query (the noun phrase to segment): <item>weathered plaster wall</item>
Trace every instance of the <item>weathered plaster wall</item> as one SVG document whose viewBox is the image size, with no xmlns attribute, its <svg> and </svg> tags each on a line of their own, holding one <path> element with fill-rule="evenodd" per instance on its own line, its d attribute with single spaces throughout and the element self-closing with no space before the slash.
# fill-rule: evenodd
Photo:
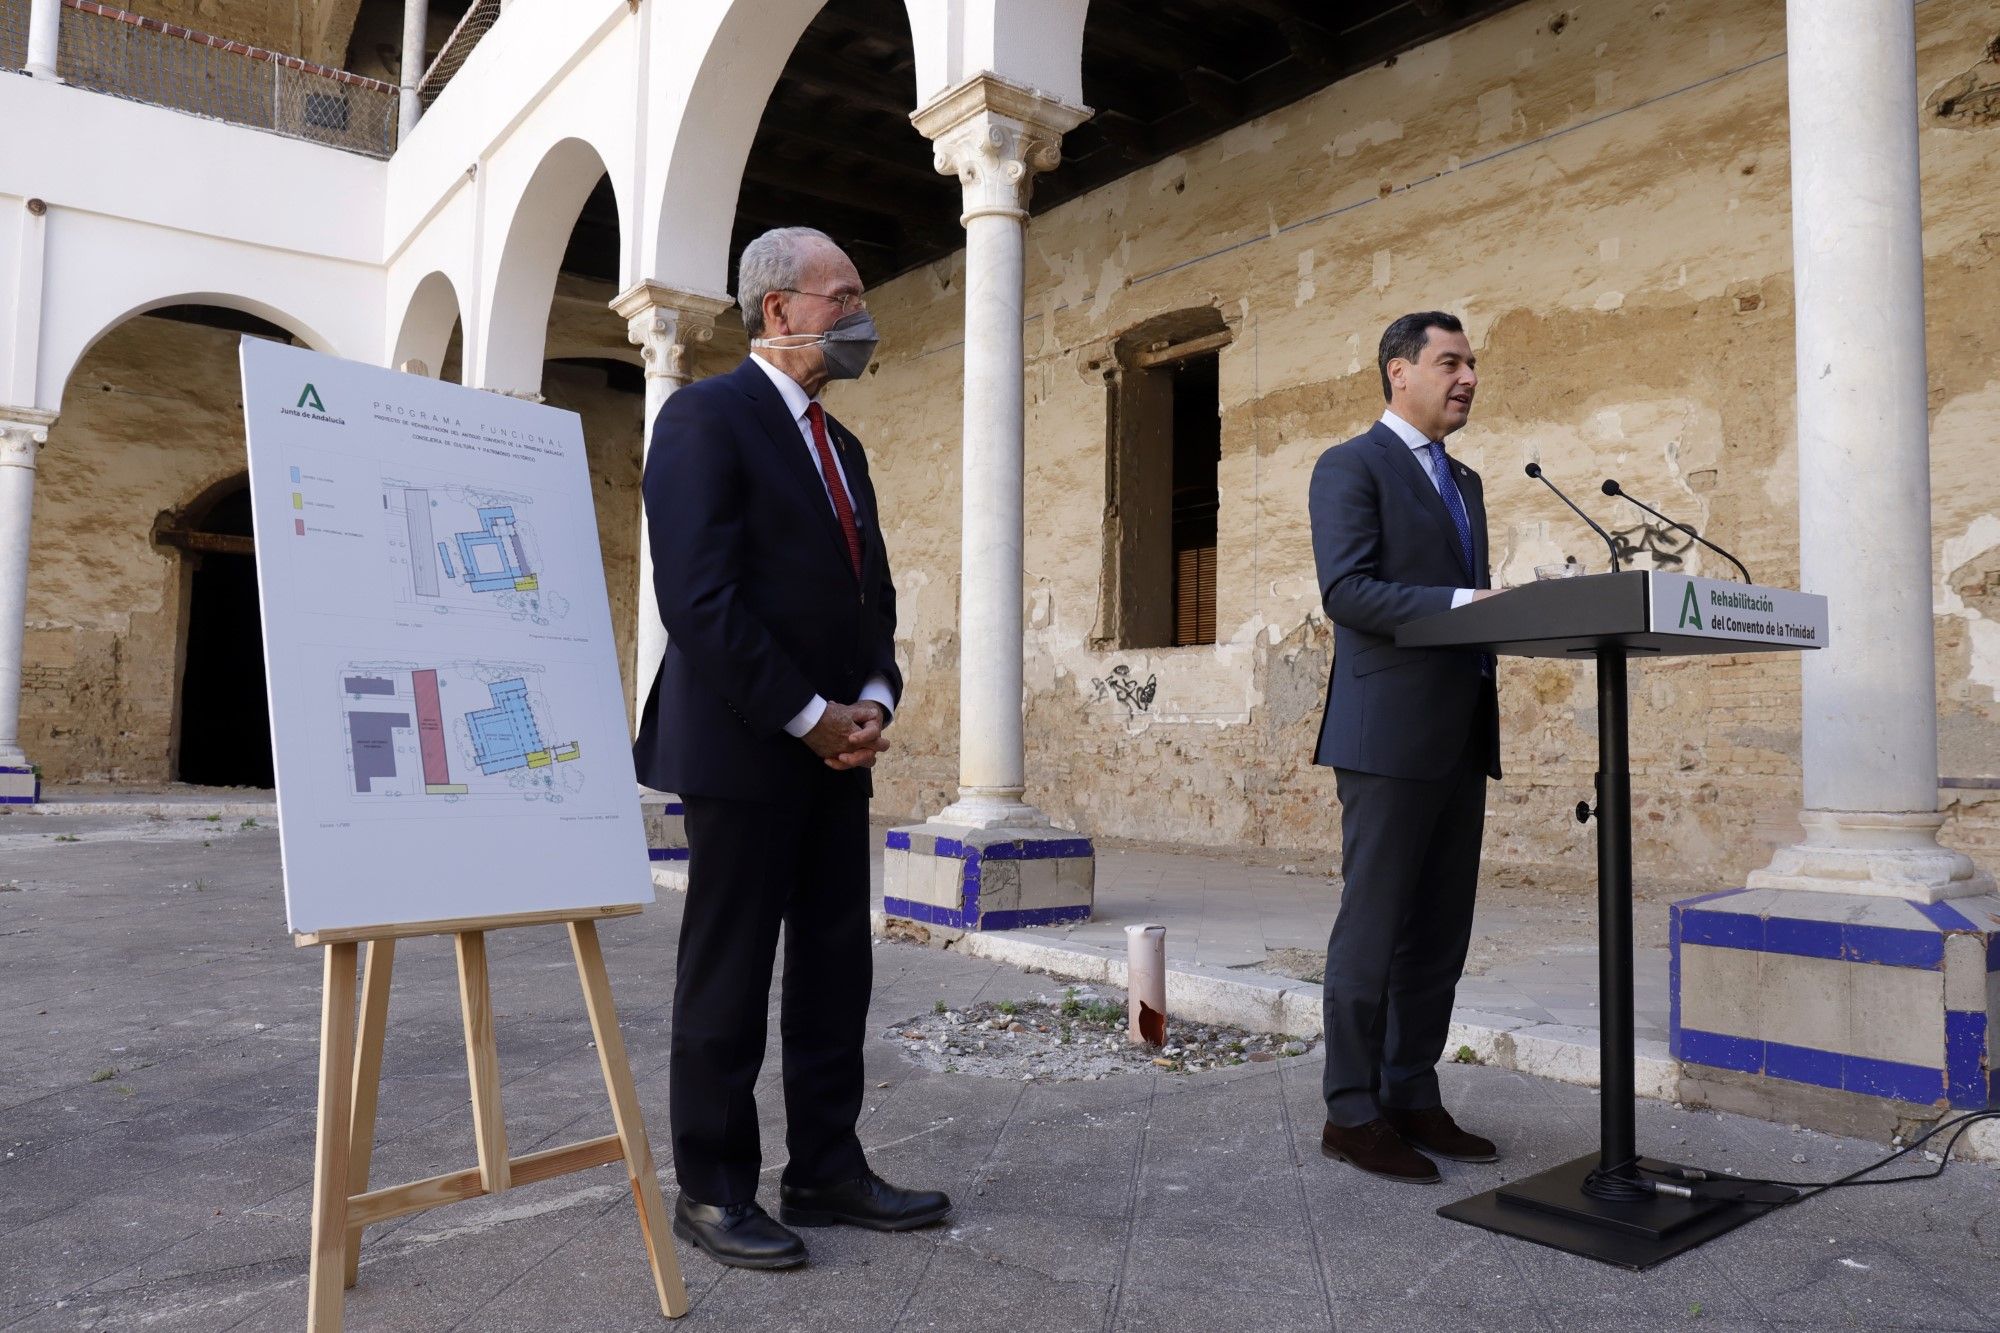
<svg viewBox="0 0 2000 1333">
<path fill-rule="evenodd" d="M 1783 5 L 1776 0 L 1629 2 L 1517 9 L 1035 218 L 1028 246 L 1027 605 L 1029 796 L 1063 822 L 1097 833 L 1209 844 L 1329 847 L 1336 823 L 1331 775 L 1308 764 L 1331 653 L 1311 563 L 1304 490 L 1318 453 L 1363 428 L 1382 408 L 1372 354 L 1382 326 L 1401 312 L 1442 305 L 1467 317 L 1484 381 L 1472 422 L 1453 450 L 1485 476 L 1496 576 L 1516 582 L 1567 552 L 1602 570 L 1606 552 L 1520 469 L 1535 458 L 1579 495 L 1608 475 L 1731 546 L 1762 581 L 1791 585 L 1798 576 Z M 1974 90 L 1996 82 L 1994 11 L 1970 0 L 1930 0 L 1919 7 L 1921 89 L 1935 98 L 1923 123 L 1946 774 L 1999 775 L 2000 522 L 1991 444 L 2000 416 L 2000 229 L 1992 205 L 2000 126 Z M 871 301 L 887 337 L 878 370 L 830 400 L 869 443 L 901 589 L 909 691 L 876 790 L 885 814 L 922 817 L 956 788 L 961 255 L 889 283 Z M 1217 646 L 1120 653 L 1100 643 L 1108 342 L 1144 319 L 1203 304 L 1219 309 L 1236 335 L 1220 356 L 1223 442 Z M 1799 783 L 1797 663 L 1768 656 L 1646 666 L 1634 672 L 1634 747 L 1641 862 L 1734 879 L 1794 835 Z M 1569 813 L 1594 772 L 1595 689 L 1584 667 L 1510 661 L 1501 669 L 1508 782 L 1493 788 L 1490 846 L 1497 855 L 1541 860 L 1589 845 Z M 1679 547 L 1599 495 L 1590 506 L 1651 559 L 1675 559 Z M 1117 669 L 1158 688 L 1142 712 L 1100 687 Z M 1994 821 L 1964 809 L 1952 837 L 1982 845 Z M 1677 567 L 1716 573 L 1697 550 Z"/>
<path fill-rule="evenodd" d="M 180 656 L 186 628 L 183 557 L 152 542 L 155 521 L 245 468 L 235 333 L 142 317 L 110 333 L 80 364 L 38 465 L 24 668 L 23 745 L 49 781 L 161 782 L 174 777 L 172 747 Z M 631 656 L 638 491 L 639 394 L 607 388 L 603 368 L 550 364 L 544 388 L 550 403 L 579 412 L 583 419 L 621 663 Z"/>
<path fill-rule="evenodd" d="M 355 25 L 360 0 L 123 0 L 120 8 L 198 31 L 261 47 L 338 68 L 344 65 L 349 39 Z"/>
</svg>

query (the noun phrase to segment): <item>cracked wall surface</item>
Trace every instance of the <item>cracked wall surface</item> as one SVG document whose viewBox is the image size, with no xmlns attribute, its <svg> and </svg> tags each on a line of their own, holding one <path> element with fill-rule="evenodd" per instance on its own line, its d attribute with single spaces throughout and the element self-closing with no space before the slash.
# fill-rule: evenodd
<svg viewBox="0 0 2000 1333">
<path fill-rule="evenodd" d="M 1717 537 L 1768 584 L 1798 583 L 1788 148 L 1782 4 L 1675 1 L 1577 8 L 1556 24 L 1532 6 L 1512 11 L 1035 217 L 1028 238 L 1026 693 L 1029 797 L 1062 822 L 1098 834 L 1188 843 L 1330 848 L 1338 839 L 1332 775 L 1309 764 L 1332 649 L 1311 562 L 1304 489 L 1318 453 L 1364 428 L 1382 407 L 1373 358 L 1381 327 L 1403 311 L 1442 306 L 1466 317 L 1484 379 L 1471 425 L 1451 445 L 1485 479 L 1496 579 L 1517 582 L 1569 554 L 1603 570 L 1606 550 L 1520 468 L 1536 459 L 1597 513 L 1636 564 L 1716 575 L 1727 568 L 1636 510 L 1594 494 L 1603 476 Z M 2000 777 L 2000 484 L 1991 463 L 2000 408 L 2000 224 L 1991 205 L 2000 135 L 1978 112 L 2000 26 L 1988 5 L 1935 0 L 1918 8 L 1938 574 L 1939 684 L 1945 775 L 1974 780 Z M 876 786 L 883 814 L 921 818 L 947 803 L 956 787 L 962 254 L 887 283 L 871 300 L 887 339 L 877 370 L 829 399 L 869 445 L 900 585 L 908 694 Z M 1222 439 L 1217 645 L 1122 653 L 1095 643 L 1107 527 L 1105 364 L 1113 341 L 1145 320 L 1206 304 L 1234 333 L 1220 355 Z M 1661 663 L 1633 671 L 1633 754 L 1639 859 L 1732 881 L 1798 834 L 1798 665 L 1775 655 Z M 1489 850 L 1527 861 L 1588 854 L 1589 834 L 1569 814 L 1595 772 L 1595 688 L 1585 666 L 1512 660 L 1500 676 L 1508 780 L 1490 789 Z M 1996 836 L 1980 787 L 1951 789 L 1955 841 L 1981 849 Z"/>
<path fill-rule="evenodd" d="M 344 67 L 361 0 L 121 0 L 117 7 L 133 13 L 336 68 Z"/>
</svg>

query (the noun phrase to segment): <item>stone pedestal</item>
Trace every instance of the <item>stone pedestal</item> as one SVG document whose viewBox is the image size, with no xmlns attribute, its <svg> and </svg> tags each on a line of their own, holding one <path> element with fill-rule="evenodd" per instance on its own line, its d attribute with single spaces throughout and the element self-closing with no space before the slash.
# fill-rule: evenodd
<svg viewBox="0 0 2000 1333">
<path fill-rule="evenodd" d="M 1671 1052 L 1686 1065 L 1796 1084 L 1801 1093 L 1821 1090 L 1905 1104 L 1913 1116 L 1987 1106 L 2000 1088 L 2000 895 L 1921 903 L 1887 896 L 1741 888 L 1674 904 L 1671 919 L 1672 981 Z M 1767 1110 L 1827 1105 L 1824 1099 L 1776 1097 Z"/>
<path fill-rule="evenodd" d="M 40 790 L 39 780 L 31 766 L 0 764 L 0 805 L 30 805 L 38 802 Z"/>
<path fill-rule="evenodd" d="M 890 830 L 885 838 L 884 915 L 954 930 L 974 931 L 1057 925 L 1089 920 L 1093 908 L 1094 852 L 1091 841 L 1044 827 L 1031 829 L 973 828 L 934 821 Z"/>
<path fill-rule="evenodd" d="M 653 882 L 656 888 L 684 892 L 687 887 L 688 848 L 685 835 L 684 808 L 678 797 L 641 788 L 640 800 Z"/>
</svg>

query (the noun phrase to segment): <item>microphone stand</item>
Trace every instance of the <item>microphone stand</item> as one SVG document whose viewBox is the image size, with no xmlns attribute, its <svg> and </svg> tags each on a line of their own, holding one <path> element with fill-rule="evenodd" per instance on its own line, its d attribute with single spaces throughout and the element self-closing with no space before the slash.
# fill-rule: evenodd
<svg viewBox="0 0 2000 1333">
<path fill-rule="evenodd" d="M 1527 476 L 1541 481 L 1605 542 L 1610 555 L 1611 573 L 1621 572 L 1621 565 L 1616 544 L 1607 532 L 1546 477 L 1539 463 L 1529 462 L 1524 469 Z"/>
</svg>

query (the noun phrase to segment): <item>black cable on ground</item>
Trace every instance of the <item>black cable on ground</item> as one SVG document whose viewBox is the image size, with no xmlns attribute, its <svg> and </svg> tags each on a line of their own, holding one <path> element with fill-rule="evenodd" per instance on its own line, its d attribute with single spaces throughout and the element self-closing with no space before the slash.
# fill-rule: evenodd
<svg viewBox="0 0 2000 1333">
<path fill-rule="evenodd" d="M 1776 1206 L 1784 1206 L 1799 1203 L 1832 1189 L 1873 1185 L 1891 1185 L 1938 1178 L 1948 1164 L 1957 1141 L 1972 1125 L 1982 1120 L 2000 1118 L 2000 1108 L 1967 1113 L 1941 1122 L 1925 1133 L 1884 1158 L 1864 1166 L 1836 1180 L 1821 1182 L 1791 1181 L 1731 1174 L 1718 1174 L 1691 1168 L 1680 1168 L 1678 1173 L 1687 1181 L 1774 1186 L 1802 1191 Z M 1952 1130 L 1934 1169 L 1883 1179 L 1862 1179 L 1916 1150 L 1946 1130 Z"/>
</svg>

